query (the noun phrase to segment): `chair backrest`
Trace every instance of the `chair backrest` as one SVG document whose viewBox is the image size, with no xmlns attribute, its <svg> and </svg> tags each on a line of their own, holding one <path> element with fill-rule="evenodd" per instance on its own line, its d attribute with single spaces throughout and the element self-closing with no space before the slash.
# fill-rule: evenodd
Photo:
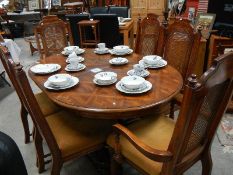
<svg viewBox="0 0 233 175">
<path fill-rule="evenodd" d="M 181 74 L 183 78 L 184 79 L 188 79 L 187 78 L 192 72 L 196 62 L 199 45 L 201 36 L 200 33 L 194 33 L 194 29 L 190 25 L 188 20 L 176 20 L 173 24 L 169 25 L 165 35 L 164 47 L 164 51 L 163 56 L 168 62 L 168 64 L 176 68 Z"/>
<path fill-rule="evenodd" d="M 92 15 L 99 14 L 108 14 L 108 7 L 91 7 L 90 10 L 90 14 L 92 18 L 94 16 Z"/>
<path fill-rule="evenodd" d="M 52 155 L 55 151 L 59 156 L 60 154 L 59 148 L 50 128 L 44 116 L 43 115 L 41 110 L 32 90 L 30 85 L 26 74 L 24 70 L 23 71 L 23 66 L 19 63 L 15 64 L 12 59 L 8 59 L 7 63 L 10 70 L 12 74 L 14 74 L 16 78 L 19 85 L 19 87 L 23 95 L 22 96 L 22 100 L 28 110 L 34 124 L 36 131 L 43 136 L 43 137 L 47 143 Z"/>
<path fill-rule="evenodd" d="M 164 34 L 164 30 L 163 26 L 161 26 L 159 21 L 158 20 L 158 16 L 154 14 L 146 17 L 142 20 L 139 18 L 137 26 L 137 31 L 135 45 L 135 52 L 142 55 L 154 55 L 152 54 L 161 55 L 162 53 L 162 46 Z"/>
<path fill-rule="evenodd" d="M 59 54 L 64 48 L 64 47 L 68 46 L 68 45 L 70 41 L 70 45 L 73 45 L 73 41 L 69 25 L 54 15 L 50 15 L 52 16 L 45 16 L 39 24 L 35 29 L 35 34 L 37 42 L 37 45 L 40 51 L 46 56 L 48 56 L 54 54 Z M 41 48 L 41 43 L 43 48 Z M 69 41 L 68 39 L 69 36 Z"/>
<path fill-rule="evenodd" d="M 87 20 L 89 19 L 89 15 L 87 14 L 70 14 L 65 16 L 67 17 L 65 18 L 68 18 L 71 30 L 72 36 L 73 36 L 74 44 L 74 45 L 79 46 L 80 46 L 79 28 L 77 24 L 79 21 L 83 20 Z"/>
<path fill-rule="evenodd" d="M 175 127 L 174 131 L 168 150 L 173 153 L 173 158 L 171 162 L 165 163 L 163 168 L 164 174 L 171 174 L 166 171 L 178 172 L 176 173 L 181 175 L 183 170 L 184 164 L 188 169 L 187 165 L 191 165 L 204 154 L 205 154 L 210 150 L 211 143 L 219 123 L 226 109 L 228 102 L 231 97 L 233 88 L 233 53 L 221 56 L 214 61 L 212 67 L 206 72 L 202 76 L 198 81 L 195 75 L 190 76 L 186 85 L 185 85 L 183 101 L 181 105 L 181 109 Z"/>
<path fill-rule="evenodd" d="M 109 9 L 109 14 L 115 14 L 119 17 L 129 18 L 128 17 L 128 7 L 126 6 L 110 6 Z"/>
<path fill-rule="evenodd" d="M 102 42 L 106 43 L 106 47 L 111 48 L 114 46 L 121 44 L 122 44 L 121 41 L 119 30 L 119 26 L 118 19 L 116 14 L 95 14 L 97 15 L 93 15 L 93 19 L 96 19 L 100 21 L 99 28 L 100 26 L 100 42 Z"/>
</svg>

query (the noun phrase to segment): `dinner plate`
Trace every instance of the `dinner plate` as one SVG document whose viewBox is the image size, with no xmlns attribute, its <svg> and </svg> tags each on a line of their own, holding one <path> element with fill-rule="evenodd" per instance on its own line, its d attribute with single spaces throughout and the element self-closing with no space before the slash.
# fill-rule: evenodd
<svg viewBox="0 0 233 175">
<path fill-rule="evenodd" d="M 33 66 L 29 69 L 34 73 L 39 74 L 47 74 L 55 72 L 61 68 L 62 67 L 58 64 L 38 64 Z"/>
<path fill-rule="evenodd" d="M 70 88 L 74 86 L 79 83 L 79 79 L 76 77 L 72 76 L 70 81 L 69 84 L 68 84 L 64 86 L 57 86 L 51 85 L 51 84 L 48 80 L 44 83 L 44 87 L 51 90 L 62 90 Z"/>
<path fill-rule="evenodd" d="M 118 57 L 114 58 L 110 60 L 109 61 L 110 64 L 115 65 L 123 65 L 128 63 L 128 59 L 121 57 Z"/>
<path fill-rule="evenodd" d="M 152 85 L 149 81 L 145 81 L 145 86 L 141 88 L 137 89 L 131 89 L 125 88 L 123 84 L 122 85 L 121 81 L 120 81 L 116 83 L 116 89 L 120 91 L 121 92 L 128 94 L 139 94 L 144 93 L 152 89 Z"/>
<path fill-rule="evenodd" d="M 79 56 L 78 55 L 79 59 L 78 62 L 83 62 L 84 60 L 84 58 Z M 67 58 L 66 61 L 66 63 L 70 63 L 70 59 L 72 58 Z"/>
<path fill-rule="evenodd" d="M 114 49 L 110 49 L 112 50 L 109 50 L 109 53 L 113 55 L 123 56 L 124 55 L 132 54 L 133 52 L 133 50 L 131 49 L 128 50 L 128 52 L 122 53 L 123 52 L 119 53 L 120 52 L 117 53 Z"/>
<path fill-rule="evenodd" d="M 87 67 L 83 64 L 78 64 L 81 65 L 77 68 L 71 68 L 70 70 L 69 65 L 69 63 L 65 68 L 66 71 L 71 72 L 75 72 L 80 71 L 85 69 Z"/>
<path fill-rule="evenodd" d="M 136 74 L 134 69 L 130 70 L 127 72 L 127 75 L 134 76 L 132 75 L 142 76 L 140 77 L 145 77 L 149 76 L 150 72 L 147 70 L 143 70 L 141 74 L 140 75 Z"/>
<path fill-rule="evenodd" d="M 106 83 L 100 82 L 95 78 L 94 77 L 93 82 L 98 85 L 103 86 L 114 84 L 117 80 L 117 78 L 115 78 L 112 82 L 108 82 Z"/>
<path fill-rule="evenodd" d="M 144 62 L 144 60 L 140 60 L 139 63 L 139 64 L 143 64 L 145 67 L 146 68 L 153 68 L 151 69 L 155 68 L 153 69 L 165 67 L 167 65 L 167 61 L 163 60 L 160 60 L 159 63 L 151 65 Z"/>
</svg>

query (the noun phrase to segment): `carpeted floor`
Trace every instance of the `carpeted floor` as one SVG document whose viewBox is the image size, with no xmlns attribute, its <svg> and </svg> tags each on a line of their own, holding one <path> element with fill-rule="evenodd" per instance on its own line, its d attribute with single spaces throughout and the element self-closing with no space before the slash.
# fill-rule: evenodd
<svg viewBox="0 0 233 175">
<path fill-rule="evenodd" d="M 0 130 L 5 133 L 12 137 L 16 142 L 23 156 L 29 175 L 38 175 L 36 164 L 36 159 L 35 150 L 34 146 L 32 142 L 28 144 L 24 144 L 24 135 L 22 125 L 19 114 L 20 109 L 20 105 L 19 100 L 14 90 L 13 92 L 9 94 L 0 100 L 0 109 L 1 113 L 0 118 Z M 219 142 L 216 136 L 213 142 L 211 153 L 213 160 L 213 168 L 212 175 L 233 175 L 233 153 L 223 153 L 223 147 Z M 85 156 L 81 158 L 74 161 L 68 162 L 62 167 L 61 175 L 98 175 L 97 170 L 93 165 L 90 158 Z M 30 55 L 28 43 L 27 43 L 22 39 L 16 39 L 16 41 L 22 50 L 22 54 L 20 58 L 21 63 L 27 68 L 31 65 L 38 60 L 39 56 L 35 53 L 33 57 Z M 184 174 L 187 175 L 201 175 L 201 163 L 199 162 L 196 164 Z M 135 170 L 129 166 L 124 165 L 124 175 L 139 175 L 139 173 Z M 47 167 L 47 171 L 46 171 L 40 175 L 49 175 L 50 173 L 51 163 Z M 39 91 L 39 90 L 32 81 L 33 91 Z M 0 71 L 1 69 L 1 63 L 0 65 Z"/>
</svg>

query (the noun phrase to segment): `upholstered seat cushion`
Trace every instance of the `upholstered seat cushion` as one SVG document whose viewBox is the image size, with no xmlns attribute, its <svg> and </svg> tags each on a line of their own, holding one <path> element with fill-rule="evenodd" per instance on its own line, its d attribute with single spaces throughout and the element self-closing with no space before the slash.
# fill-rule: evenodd
<svg viewBox="0 0 233 175">
<path fill-rule="evenodd" d="M 110 133 L 113 121 L 109 120 L 101 120 L 93 119 L 78 117 L 74 115 L 64 111 L 59 112 L 46 117 L 46 119 L 54 135 L 60 149 L 62 153 L 63 158 L 72 156 L 74 153 L 82 155 L 83 151 L 85 153 L 92 150 L 95 146 L 103 146 L 106 140 L 108 134 Z"/>
<path fill-rule="evenodd" d="M 152 147 L 153 148 L 160 150 L 167 150 L 169 143 L 171 139 L 175 124 L 173 120 L 168 118 L 164 116 L 155 118 L 157 117 L 145 118 L 126 127 L 131 131 L 141 140 L 146 144 Z M 135 149 L 129 141 L 124 138 L 126 137 L 121 136 L 120 138 L 121 152 L 124 157 L 129 160 L 137 166 L 144 170 L 146 172 L 151 175 L 159 175 L 160 172 L 163 164 L 149 159 L 147 158 L 141 153 Z M 107 140 L 107 144 L 114 148 L 115 143 L 113 135 L 110 135 Z"/>
<path fill-rule="evenodd" d="M 60 110 L 59 106 L 58 106 L 49 99 L 45 93 L 41 92 L 42 93 L 35 94 L 36 99 L 39 105 L 44 116 L 46 116 L 59 111 Z"/>
</svg>

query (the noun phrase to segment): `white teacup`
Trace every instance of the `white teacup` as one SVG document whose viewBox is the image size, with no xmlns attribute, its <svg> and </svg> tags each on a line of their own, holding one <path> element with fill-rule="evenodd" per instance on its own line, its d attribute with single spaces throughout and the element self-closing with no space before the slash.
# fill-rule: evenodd
<svg viewBox="0 0 233 175">
<path fill-rule="evenodd" d="M 71 53 L 76 51 L 80 48 L 77 46 L 67 46 L 69 47 L 65 47 L 64 50 L 67 54 L 71 54 Z"/>
<path fill-rule="evenodd" d="M 104 50 L 106 48 L 106 44 L 104 43 L 98 43 L 97 46 L 99 50 Z"/>
<path fill-rule="evenodd" d="M 139 76 L 142 74 L 145 69 L 144 65 L 140 64 L 136 64 L 133 66 L 134 72 L 135 74 Z"/>
</svg>

